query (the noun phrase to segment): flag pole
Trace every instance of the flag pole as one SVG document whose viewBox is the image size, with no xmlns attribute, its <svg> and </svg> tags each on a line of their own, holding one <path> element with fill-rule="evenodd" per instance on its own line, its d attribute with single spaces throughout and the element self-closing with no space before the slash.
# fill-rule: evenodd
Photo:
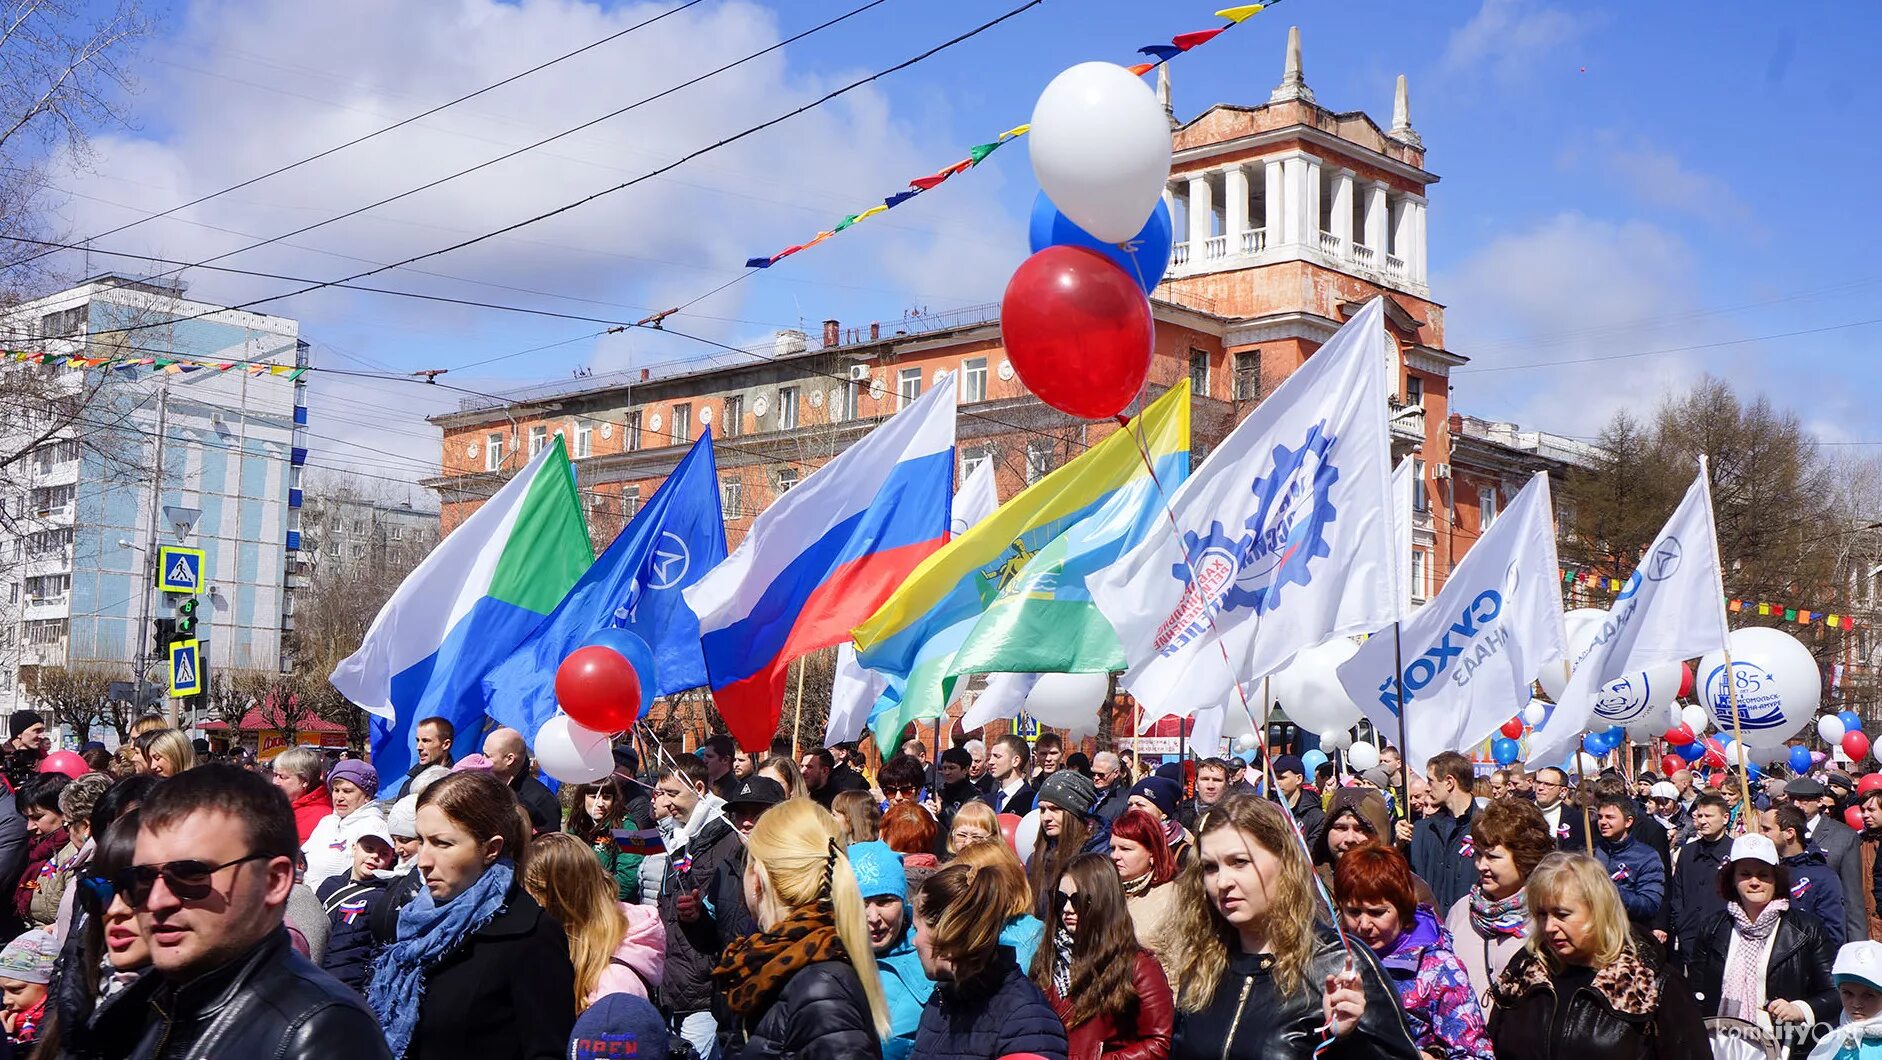
<svg viewBox="0 0 1882 1060">
<path fill-rule="evenodd" d="M 800 656 L 797 661 L 797 668 L 795 710 L 792 745 L 794 757 L 801 757 L 801 728 L 803 717 L 804 674 L 806 657 Z"/>
<path fill-rule="evenodd" d="M 1741 827 L 1752 827 L 1754 808 L 1751 795 L 1747 755 L 1742 737 L 1741 711 L 1736 688 L 1735 672 L 1729 641 L 1730 624 L 1726 609 L 1723 582 L 1723 559 L 1718 548 L 1715 517 L 1710 489 L 1709 460 L 1702 452 L 1698 457 L 1700 478 L 1705 490 L 1708 523 L 1713 526 L 1713 551 L 1717 559 L 1718 586 L 1715 598 L 1719 610 L 1720 628 L 1726 633 L 1721 648 L 1724 663 L 1727 698 L 1732 717 L 1733 747 L 1737 759 L 1741 790 Z"/>
<path fill-rule="evenodd" d="M 1581 805 L 1581 811 L 1584 821 L 1584 838 L 1587 856 L 1595 857 L 1594 840 L 1595 830 L 1584 790 L 1585 780 L 1582 765 L 1583 751 L 1578 743 L 1573 753 L 1575 769 L 1577 798 Z"/>
<path fill-rule="evenodd" d="M 1402 622 L 1393 622 L 1394 684 L 1396 688 L 1399 746 L 1401 769 L 1400 787 L 1401 807 L 1406 820 L 1410 820 L 1408 740 L 1405 710 L 1401 633 Z"/>
</svg>

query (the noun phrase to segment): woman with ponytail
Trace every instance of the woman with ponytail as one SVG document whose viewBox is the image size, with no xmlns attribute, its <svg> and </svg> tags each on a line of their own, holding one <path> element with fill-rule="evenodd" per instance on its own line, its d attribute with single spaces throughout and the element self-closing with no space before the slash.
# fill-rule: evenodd
<svg viewBox="0 0 1882 1060">
<path fill-rule="evenodd" d="M 1046 1060 L 1068 1060 L 1068 1043 L 1064 1025 L 1043 992 L 1022 970 L 1011 945 L 1004 943 L 1001 933 L 1014 909 L 1028 905 L 1027 883 L 1016 862 L 977 864 L 964 856 L 927 879 L 918 891 L 914 919 L 916 951 L 925 971 L 937 986 L 923 1010 L 910 1060 L 992 1060 L 1013 1056 L 1031 1056 Z M 986 844 L 971 844 L 969 851 Z"/>
<path fill-rule="evenodd" d="M 745 1059 L 814 1060 L 881 1056 L 881 1040 L 890 1029 L 889 1011 L 879 979 L 858 882 L 839 844 L 839 826 L 829 812 L 808 799 L 791 799 L 765 810 L 748 837 L 743 883 L 745 900 L 761 930 L 727 944 L 713 974 L 731 1010 L 749 1030 L 748 1042 L 735 1057 Z"/>
</svg>

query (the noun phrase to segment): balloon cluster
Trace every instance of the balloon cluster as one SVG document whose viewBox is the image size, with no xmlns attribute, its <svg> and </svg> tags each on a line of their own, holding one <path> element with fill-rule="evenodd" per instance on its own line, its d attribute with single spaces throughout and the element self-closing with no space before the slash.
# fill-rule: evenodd
<svg viewBox="0 0 1882 1060">
<path fill-rule="evenodd" d="M 1035 175 L 1043 189 L 1034 207 L 1030 228 L 1032 254 L 1010 279 L 1002 299 L 1001 336 L 1009 359 L 1026 387 L 1045 404 L 1071 415 L 1093 419 L 1117 416 L 1136 397 L 1148 376 L 1155 330 L 1147 296 L 1168 270 L 1173 238 L 1171 217 L 1162 196 L 1169 174 L 1172 147 L 1167 116 L 1150 88 L 1128 69 L 1106 62 L 1086 62 L 1065 70 L 1046 87 L 1034 109 L 1028 146 Z"/>
<path fill-rule="evenodd" d="M 1855 711 L 1845 710 L 1834 714 L 1827 714 L 1817 718 L 1817 734 L 1828 745 L 1841 748 L 1854 764 L 1860 764 L 1870 754 L 1871 741 L 1861 730 L 1861 718 Z M 1794 758 L 1797 747 L 1792 752 Z"/>
<path fill-rule="evenodd" d="M 544 772 L 565 783 L 589 783 L 605 777 L 614 769 L 611 734 L 627 731 L 651 704 L 654 692 L 654 660 L 652 650 L 642 638 L 626 630 L 609 628 L 596 633 L 563 660 L 556 672 L 554 688 L 559 711 L 537 731 L 533 748 Z"/>
</svg>

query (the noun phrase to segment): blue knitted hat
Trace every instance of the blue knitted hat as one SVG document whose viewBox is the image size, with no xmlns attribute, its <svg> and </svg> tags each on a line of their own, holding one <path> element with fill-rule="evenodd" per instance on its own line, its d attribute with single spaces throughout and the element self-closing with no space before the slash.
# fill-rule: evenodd
<svg viewBox="0 0 1882 1060">
<path fill-rule="evenodd" d="M 863 898 L 894 896 L 904 902 L 908 901 L 908 882 L 901 855 L 882 841 L 852 843 L 847 852 Z"/>
<path fill-rule="evenodd" d="M 669 1035 L 665 1023 L 658 1010 L 644 998 L 624 993 L 615 993 L 604 996 L 582 1012 L 575 1022 L 568 1049 L 569 1060 L 598 1060 L 630 1057 L 634 1060 L 668 1060 Z"/>
</svg>

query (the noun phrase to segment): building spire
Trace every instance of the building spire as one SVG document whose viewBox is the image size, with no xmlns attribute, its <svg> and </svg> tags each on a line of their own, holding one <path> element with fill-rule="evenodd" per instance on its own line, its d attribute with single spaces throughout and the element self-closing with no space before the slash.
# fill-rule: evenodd
<svg viewBox="0 0 1882 1060">
<path fill-rule="evenodd" d="M 1179 124 L 1174 115 L 1172 99 L 1171 82 L 1168 62 L 1158 65 L 1157 96 L 1165 111 L 1172 129 L 1177 128 Z"/>
<path fill-rule="evenodd" d="M 1392 123 L 1389 133 L 1391 137 L 1414 147 L 1423 147 L 1422 140 L 1411 124 L 1407 77 L 1401 73 L 1397 78 Z"/>
<path fill-rule="evenodd" d="M 1299 100 L 1312 103 L 1315 97 L 1304 81 L 1301 43 L 1299 26 L 1292 26 L 1289 30 L 1284 75 L 1280 85 L 1271 93 L 1270 102 L 1282 102 L 1292 100 Z"/>
</svg>

